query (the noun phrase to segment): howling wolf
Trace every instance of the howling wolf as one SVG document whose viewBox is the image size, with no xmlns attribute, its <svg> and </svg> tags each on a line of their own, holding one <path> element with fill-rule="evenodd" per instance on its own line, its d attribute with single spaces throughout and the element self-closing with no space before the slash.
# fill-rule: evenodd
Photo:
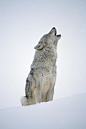
<svg viewBox="0 0 86 129">
<path fill-rule="evenodd" d="M 21 99 L 22 106 L 30 105 L 38 103 L 43 102 L 51 101 L 53 99 L 54 89 L 56 78 L 56 67 L 57 51 L 57 45 L 58 41 L 61 37 L 61 34 L 57 35 L 57 32 L 55 27 L 53 27 L 49 33 L 44 35 L 40 40 L 38 44 L 34 47 L 36 50 L 33 62 L 31 66 L 31 69 L 29 74 L 26 80 L 25 93 L 25 97 L 24 95 Z"/>
</svg>

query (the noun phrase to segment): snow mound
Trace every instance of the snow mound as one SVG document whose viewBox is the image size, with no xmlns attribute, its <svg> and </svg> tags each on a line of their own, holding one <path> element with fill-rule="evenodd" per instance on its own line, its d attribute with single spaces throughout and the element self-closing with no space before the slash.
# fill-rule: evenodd
<svg viewBox="0 0 86 129">
<path fill-rule="evenodd" d="M 35 129 L 86 129 L 86 94 L 79 94 L 81 95 L 76 95 L 72 96 L 62 99 L 60 99 L 53 101 L 45 103 L 35 104 L 37 105 L 25 106 L 17 107 L 6 109 L 0 110 L 0 129 Z"/>
</svg>

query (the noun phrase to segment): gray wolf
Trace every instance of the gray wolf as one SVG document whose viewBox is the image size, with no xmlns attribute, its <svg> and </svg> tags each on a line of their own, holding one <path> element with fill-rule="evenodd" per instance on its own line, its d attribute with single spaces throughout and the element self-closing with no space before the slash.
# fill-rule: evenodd
<svg viewBox="0 0 86 129">
<path fill-rule="evenodd" d="M 57 47 L 58 41 L 61 37 L 61 34 L 57 35 L 57 32 L 55 27 L 53 27 L 50 31 L 50 32 L 46 34 L 42 37 L 38 43 L 34 48 L 36 49 L 35 55 L 32 63 L 30 72 L 26 80 L 25 93 L 25 97 L 24 95 L 21 99 L 22 106 L 30 105 L 42 102 L 47 102 L 53 100 L 54 89 L 56 78 L 56 67 L 57 51 Z"/>
</svg>

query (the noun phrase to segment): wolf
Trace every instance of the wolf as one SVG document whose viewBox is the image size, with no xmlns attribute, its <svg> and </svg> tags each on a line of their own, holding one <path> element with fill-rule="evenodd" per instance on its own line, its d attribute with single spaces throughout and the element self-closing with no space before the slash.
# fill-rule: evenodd
<svg viewBox="0 0 86 129">
<path fill-rule="evenodd" d="M 53 27 L 49 32 L 42 37 L 38 43 L 34 48 L 36 49 L 35 55 L 32 63 L 30 72 L 26 80 L 25 93 L 25 97 L 24 95 L 21 99 L 21 102 L 22 106 L 30 105 L 42 102 L 47 102 L 53 100 L 54 90 L 54 88 L 56 80 L 56 67 L 57 51 L 57 47 L 58 41 L 61 37 L 61 34 L 58 34 L 57 36 L 57 31 L 55 27 Z"/>
</svg>

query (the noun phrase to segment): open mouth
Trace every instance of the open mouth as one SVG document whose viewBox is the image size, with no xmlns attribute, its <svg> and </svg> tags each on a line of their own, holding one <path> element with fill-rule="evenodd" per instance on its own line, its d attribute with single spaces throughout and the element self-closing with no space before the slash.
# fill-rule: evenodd
<svg viewBox="0 0 86 129">
<path fill-rule="evenodd" d="M 56 35 L 59 39 L 61 36 L 61 34 L 58 34 L 57 36 L 57 31 L 55 27 L 54 26 L 50 32 L 51 33 L 55 34 L 55 37 Z"/>
<path fill-rule="evenodd" d="M 53 27 L 52 30 L 55 34 L 56 37 L 57 32 L 55 27 Z"/>
<path fill-rule="evenodd" d="M 60 37 L 61 37 L 61 34 L 58 34 L 57 36 L 57 31 L 55 27 L 53 27 L 52 30 L 54 30 L 55 34 L 55 36 Z"/>
<path fill-rule="evenodd" d="M 55 35 L 56 37 L 57 32 L 55 29 Z"/>
</svg>

